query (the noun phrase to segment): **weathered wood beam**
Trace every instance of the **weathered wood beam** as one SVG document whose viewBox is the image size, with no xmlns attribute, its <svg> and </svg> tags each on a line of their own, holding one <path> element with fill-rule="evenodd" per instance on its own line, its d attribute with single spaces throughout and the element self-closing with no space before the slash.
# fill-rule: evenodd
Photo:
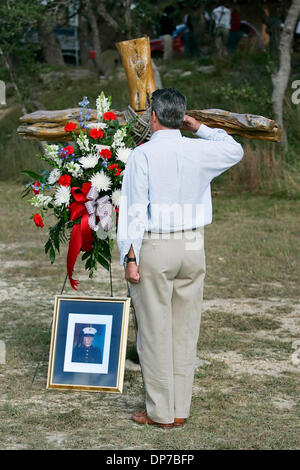
<svg viewBox="0 0 300 470">
<path fill-rule="evenodd" d="M 78 125 L 74 132 L 75 134 L 79 134 L 81 129 L 80 124 L 80 114 L 81 108 L 71 108 L 64 110 L 54 110 L 50 111 L 44 110 L 34 112 L 20 117 L 19 119 L 22 124 L 18 127 L 17 132 L 25 138 L 31 140 L 54 141 L 70 140 L 69 135 L 65 133 L 64 126 L 65 124 L 70 121 Z M 124 112 L 114 111 L 121 126 L 124 125 L 126 121 Z M 97 121 L 97 109 L 90 109 L 90 118 L 88 122 L 92 123 Z"/>
<path fill-rule="evenodd" d="M 220 128 L 224 129 L 230 134 L 253 139 L 266 140 L 278 142 L 281 140 L 281 128 L 274 121 L 264 117 L 250 114 L 242 114 L 232 113 L 228 111 L 212 109 L 206 110 L 188 110 L 187 114 L 191 116 L 210 127 Z M 21 123 L 17 130 L 19 134 L 28 139 L 47 141 L 53 141 L 68 140 L 69 136 L 64 132 L 64 126 L 67 122 L 71 121 L 77 124 L 76 134 L 80 132 L 80 108 L 72 108 L 72 109 L 52 111 L 37 111 L 23 116 L 19 118 Z M 126 111 L 114 111 L 121 126 L 126 123 Z M 91 109 L 89 122 L 97 122 L 97 110 Z"/>
<path fill-rule="evenodd" d="M 250 114 L 240 114 L 218 109 L 207 109 L 205 110 L 193 110 L 187 111 L 187 114 L 193 117 L 202 123 L 213 128 L 221 128 L 225 130 L 230 134 L 252 139 L 265 140 L 277 142 L 280 142 L 282 135 L 281 128 L 275 121 L 262 116 Z"/>
</svg>

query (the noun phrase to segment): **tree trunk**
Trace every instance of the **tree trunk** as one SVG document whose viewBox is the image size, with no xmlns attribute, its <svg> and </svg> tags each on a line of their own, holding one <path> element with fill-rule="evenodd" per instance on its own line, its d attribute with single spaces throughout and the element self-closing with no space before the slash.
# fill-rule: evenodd
<svg viewBox="0 0 300 470">
<path fill-rule="evenodd" d="M 132 21 L 131 10 L 131 8 L 132 0 L 125 0 L 125 13 L 124 18 L 125 16 L 125 21 L 129 29 L 130 29 Z"/>
<path fill-rule="evenodd" d="M 53 29 L 55 21 L 52 15 L 48 13 L 43 20 L 38 21 L 38 33 L 40 42 L 41 42 L 43 53 L 44 58 L 47 63 L 53 66 L 64 66 L 64 59 L 62 54 L 61 47 L 59 41 L 55 35 Z"/>
<path fill-rule="evenodd" d="M 91 3 L 91 0 L 87 0 L 86 2 L 89 22 L 91 27 L 92 32 L 93 48 L 94 46 L 95 63 L 98 70 L 100 72 L 105 76 L 107 75 L 106 68 L 103 62 L 102 57 L 101 43 L 98 25 L 97 18 L 95 15 L 93 7 Z"/>
<path fill-rule="evenodd" d="M 155 63 L 153 59 L 151 59 L 154 76 L 154 79 L 157 90 L 158 89 L 164 88 L 163 87 L 161 76 L 158 68 Z"/>
<path fill-rule="evenodd" d="M 275 114 L 275 118 L 282 129 L 282 142 L 286 149 L 288 147 L 287 138 L 283 123 L 283 105 L 284 97 L 290 74 L 291 66 L 291 48 L 293 39 L 293 35 L 300 12 L 300 0 L 293 0 L 287 14 L 284 26 L 280 38 L 279 50 L 280 58 L 280 65 L 278 71 L 272 76 L 273 86 L 273 95 L 272 93 L 273 109 Z"/>
<path fill-rule="evenodd" d="M 89 45 L 89 32 L 87 15 L 86 8 L 85 8 L 80 12 L 79 19 L 79 33 L 80 55 L 80 59 L 81 65 L 86 66 L 91 66 L 92 64 L 92 60 L 90 56 Z"/>
</svg>

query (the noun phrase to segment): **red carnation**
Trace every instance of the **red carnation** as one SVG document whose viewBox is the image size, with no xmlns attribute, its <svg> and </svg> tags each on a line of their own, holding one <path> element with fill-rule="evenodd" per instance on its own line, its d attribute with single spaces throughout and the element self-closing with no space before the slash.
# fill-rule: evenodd
<svg viewBox="0 0 300 470">
<path fill-rule="evenodd" d="M 39 194 L 40 190 L 37 188 L 40 188 L 40 184 L 37 180 L 32 186 L 32 187 L 34 194 Z"/>
<path fill-rule="evenodd" d="M 65 133 L 66 132 L 70 132 L 74 130 L 77 126 L 75 123 L 71 122 L 70 122 L 68 123 L 64 126 Z"/>
<path fill-rule="evenodd" d="M 62 151 L 62 156 L 65 157 L 74 153 L 74 148 L 70 145 L 68 146 L 66 146 Z"/>
<path fill-rule="evenodd" d="M 70 186 L 71 182 L 71 176 L 67 175 L 63 175 L 59 178 L 58 183 L 62 186 Z"/>
<path fill-rule="evenodd" d="M 109 164 L 108 169 L 113 170 L 114 170 L 115 174 L 115 176 L 119 176 L 121 173 L 122 169 L 115 163 L 110 165 Z"/>
<path fill-rule="evenodd" d="M 116 115 L 112 112 L 107 112 L 103 114 L 103 119 L 106 121 L 115 120 L 117 119 Z"/>
<path fill-rule="evenodd" d="M 38 214 L 35 214 L 33 217 L 34 222 L 37 227 L 39 227 L 43 228 L 44 226 L 42 217 Z"/>
<path fill-rule="evenodd" d="M 91 184 L 90 182 L 86 182 L 82 184 L 82 191 L 85 196 L 87 196 L 87 195 L 89 192 L 91 188 Z"/>
<path fill-rule="evenodd" d="M 96 139 L 101 138 L 103 137 L 103 133 L 101 129 L 99 129 L 93 128 L 95 129 L 91 129 L 89 133 L 90 137 L 91 137 L 96 140 Z"/>
<path fill-rule="evenodd" d="M 102 149 L 99 153 L 102 157 L 106 159 L 110 159 L 112 156 L 112 152 L 108 149 Z"/>
</svg>

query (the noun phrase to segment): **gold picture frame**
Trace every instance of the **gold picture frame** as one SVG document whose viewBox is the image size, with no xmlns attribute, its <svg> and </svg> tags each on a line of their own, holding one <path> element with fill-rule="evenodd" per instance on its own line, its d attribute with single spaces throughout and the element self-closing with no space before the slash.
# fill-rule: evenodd
<svg viewBox="0 0 300 470">
<path fill-rule="evenodd" d="M 129 319 L 130 303 L 130 297 L 76 297 L 65 295 L 56 295 L 55 299 L 50 348 L 47 381 L 47 389 L 90 391 L 117 393 L 122 393 L 123 389 Z"/>
</svg>

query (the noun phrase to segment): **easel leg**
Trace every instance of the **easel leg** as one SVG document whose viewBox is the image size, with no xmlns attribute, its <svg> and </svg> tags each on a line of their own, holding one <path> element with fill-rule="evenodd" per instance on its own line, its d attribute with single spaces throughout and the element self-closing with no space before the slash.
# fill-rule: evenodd
<svg viewBox="0 0 300 470">
<path fill-rule="evenodd" d="M 112 275 L 112 264 L 110 261 L 110 267 L 109 271 L 110 275 L 110 287 L 111 297 L 113 297 L 113 290 Z"/>
</svg>

